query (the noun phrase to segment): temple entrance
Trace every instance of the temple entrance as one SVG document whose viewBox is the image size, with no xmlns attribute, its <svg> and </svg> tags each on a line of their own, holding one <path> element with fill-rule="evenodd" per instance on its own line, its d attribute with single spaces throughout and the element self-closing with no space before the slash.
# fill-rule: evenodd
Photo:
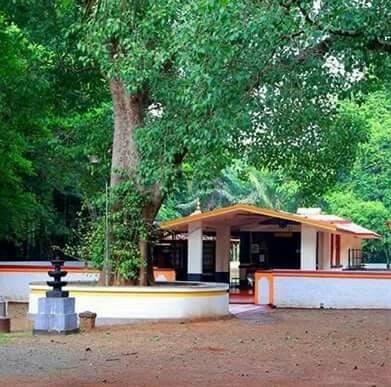
<svg viewBox="0 0 391 387">
<path fill-rule="evenodd" d="M 239 252 L 237 260 L 230 259 L 230 303 L 254 303 L 254 273 L 259 269 L 300 269 L 300 232 L 283 231 L 273 232 L 249 232 L 239 232 Z"/>
<path fill-rule="evenodd" d="M 254 304 L 254 284 L 251 283 L 251 280 L 246 282 L 240 281 L 240 234 L 236 235 L 231 237 L 230 262 L 230 268 L 229 266 L 230 274 L 230 285 L 229 300 L 230 304 Z"/>
</svg>

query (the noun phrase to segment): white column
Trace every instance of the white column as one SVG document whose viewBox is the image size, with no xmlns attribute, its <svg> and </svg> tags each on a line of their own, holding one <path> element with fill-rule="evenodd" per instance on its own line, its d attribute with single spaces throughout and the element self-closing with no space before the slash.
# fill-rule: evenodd
<svg viewBox="0 0 391 387">
<path fill-rule="evenodd" d="M 223 226 L 216 229 L 216 250 L 215 259 L 216 257 L 215 265 L 216 277 L 216 281 L 220 282 L 229 282 L 229 268 L 230 246 L 230 236 L 231 238 L 230 226 Z"/>
<path fill-rule="evenodd" d="M 195 222 L 189 224 L 188 229 L 188 263 L 187 261 L 188 269 L 188 278 L 191 280 L 201 280 L 202 268 L 203 243 L 202 236 L 202 226 L 201 222 Z"/>
<path fill-rule="evenodd" d="M 315 228 L 301 224 L 301 264 L 300 266 L 301 270 L 316 270 L 316 263 L 317 231 Z"/>
<path fill-rule="evenodd" d="M 330 232 L 322 232 L 322 245 L 320 246 L 321 256 L 321 261 L 320 268 L 323 270 L 329 270 L 330 268 L 331 248 L 331 243 Z"/>
</svg>

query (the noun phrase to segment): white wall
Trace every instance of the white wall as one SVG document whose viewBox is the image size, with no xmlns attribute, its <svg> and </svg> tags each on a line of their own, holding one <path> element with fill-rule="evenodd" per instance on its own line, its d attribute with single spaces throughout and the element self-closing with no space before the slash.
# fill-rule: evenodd
<svg viewBox="0 0 391 387">
<path fill-rule="evenodd" d="M 319 244 L 318 248 L 319 268 L 321 270 L 330 270 L 331 250 L 331 233 L 323 231 L 319 231 Z M 342 266 L 346 268 L 349 264 L 348 259 L 349 253 L 349 249 L 361 249 L 361 240 L 351 235 L 344 234 L 340 234 L 341 245 L 340 248 L 340 262 Z M 334 251 L 333 255 L 335 261 L 336 251 L 336 243 L 334 243 L 333 246 Z M 307 242 L 307 248 L 308 246 L 308 240 Z"/>
<path fill-rule="evenodd" d="M 364 264 L 364 266 L 366 269 L 377 270 L 383 270 L 387 268 L 387 263 L 368 263 Z"/>
<path fill-rule="evenodd" d="M 202 250 L 203 245 L 202 234 L 202 226 L 201 222 L 195 222 L 189 224 L 188 237 L 188 273 L 195 274 L 202 274 L 202 256 L 203 248 Z"/>
<path fill-rule="evenodd" d="M 317 230 L 313 227 L 302 224 L 301 229 L 301 262 L 300 266 L 301 270 L 316 270 L 316 261 L 317 239 Z"/>
<path fill-rule="evenodd" d="M 273 281 L 274 285 L 273 304 L 278 307 L 317 308 L 321 306 L 325 308 L 331 308 L 386 309 L 391 309 L 391 276 L 389 279 L 345 278 L 294 277 L 282 277 L 274 276 Z"/>
<path fill-rule="evenodd" d="M 17 271 L 13 272 L 0 270 L 0 296 L 4 297 L 7 300 L 13 302 L 28 302 L 29 298 L 29 284 L 32 282 L 43 282 L 51 280 L 46 271 L 41 271 L 27 272 Z M 97 281 L 99 277 L 99 273 L 95 272 L 90 273 L 84 272 L 68 272 L 68 275 L 63 279 L 69 282 L 72 281 Z"/>
<path fill-rule="evenodd" d="M 344 267 L 348 267 L 349 264 L 348 259 L 348 253 L 349 249 L 361 249 L 361 241 L 360 239 L 350 235 L 342 234 L 341 237 L 341 252 L 340 250 L 341 258 L 341 263 Z"/>
<path fill-rule="evenodd" d="M 0 268 L 3 266 L 31 266 L 40 267 L 44 266 L 50 268 L 51 264 L 49 260 L 45 260 L 47 261 L 0 261 Z M 86 262 L 78 261 L 65 261 L 64 264 L 65 267 L 78 267 L 83 268 L 85 267 L 92 266 Z"/>
<path fill-rule="evenodd" d="M 330 244 L 330 234 L 329 232 L 321 231 L 323 232 L 319 232 L 319 269 L 322 270 L 329 270 L 330 268 L 331 247 Z"/>
</svg>

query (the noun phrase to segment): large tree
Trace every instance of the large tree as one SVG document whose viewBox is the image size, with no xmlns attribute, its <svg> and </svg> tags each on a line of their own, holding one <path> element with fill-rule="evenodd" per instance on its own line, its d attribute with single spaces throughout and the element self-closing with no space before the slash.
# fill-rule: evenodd
<svg viewBox="0 0 391 387">
<path fill-rule="evenodd" d="M 307 192 L 319 191 L 336 178 L 337 171 L 354 161 L 356 145 L 364 138 L 362 121 L 350 110 L 338 104 L 338 96 L 350 93 L 359 80 L 364 81 L 373 68 L 380 65 L 390 51 L 390 8 L 387 1 L 343 2 L 339 0 L 320 2 L 294 0 L 278 1 L 257 1 L 201 0 L 189 2 L 174 0 L 85 0 L 80 3 L 62 2 L 62 6 L 74 6 L 80 11 L 80 20 L 73 33 L 81 38 L 79 45 L 87 66 L 98 66 L 110 89 L 114 112 L 114 126 L 111 171 L 111 188 L 114 199 L 113 208 L 112 239 L 125 238 L 131 241 L 135 254 L 140 256 L 140 284 L 146 284 L 147 241 L 153 221 L 165 198 L 182 175 L 184 162 L 191 164 L 194 179 L 206 179 L 216 175 L 234 157 L 247 159 L 249 163 L 278 168 L 283 167 L 300 180 Z M 122 262 L 120 247 L 113 257 L 118 268 Z"/>
</svg>

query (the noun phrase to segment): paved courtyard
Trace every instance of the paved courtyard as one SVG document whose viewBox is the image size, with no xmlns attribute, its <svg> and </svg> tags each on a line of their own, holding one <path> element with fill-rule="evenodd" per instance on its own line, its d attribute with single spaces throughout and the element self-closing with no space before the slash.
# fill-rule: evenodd
<svg viewBox="0 0 391 387">
<path fill-rule="evenodd" d="M 235 317 L 223 321 L 194 322 L 144 323 L 130 326 L 97 328 L 93 333 L 61 337 L 32 337 L 28 330 L 29 325 L 24 318 L 25 306 L 10 305 L 14 332 L 9 336 L 0 335 L 0 385 L 51 386 L 88 386 L 105 385 L 128 386 L 331 386 L 391 386 L 391 311 L 281 310 L 275 309 L 234 307 Z"/>
</svg>

